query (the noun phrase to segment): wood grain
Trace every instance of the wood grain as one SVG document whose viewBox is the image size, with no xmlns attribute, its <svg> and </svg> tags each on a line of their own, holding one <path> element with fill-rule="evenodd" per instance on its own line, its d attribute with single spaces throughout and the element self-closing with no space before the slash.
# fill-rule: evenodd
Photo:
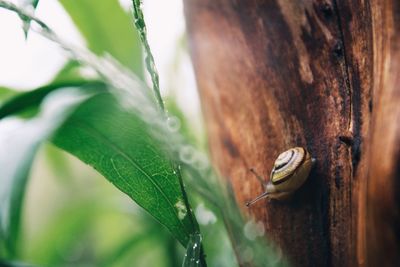
<svg viewBox="0 0 400 267">
<path fill-rule="evenodd" d="M 372 1 L 374 42 L 374 60 L 373 115 L 372 121 L 371 146 L 369 153 L 369 170 L 367 188 L 366 213 L 367 217 L 366 224 L 366 251 L 369 266 L 399 266 L 400 262 L 400 1 Z"/>
<path fill-rule="evenodd" d="M 378 248 L 370 243 L 380 240 L 381 257 L 384 253 L 385 243 L 393 249 L 399 249 L 399 189 L 399 160 L 399 78 L 400 59 L 399 48 L 399 5 L 388 1 L 304 1 L 278 0 L 274 1 L 250 0 L 184 0 L 191 52 L 207 126 L 212 157 L 222 176 L 231 180 L 239 203 L 244 203 L 262 192 L 263 188 L 248 170 L 253 167 L 267 178 L 277 154 L 293 146 L 305 146 L 318 161 L 309 179 L 289 203 L 261 202 L 245 212 L 264 223 L 269 237 L 277 243 L 295 266 L 363 266 L 383 259 L 370 251 Z M 384 225 L 386 238 L 378 235 Z M 382 218 L 390 218 L 389 226 Z M 391 133 L 385 140 L 381 137 Z M 381 217 L 384 211 L 387 217 Z M 400 259 L 393 258 L 392 263 Z"/>
</svg>

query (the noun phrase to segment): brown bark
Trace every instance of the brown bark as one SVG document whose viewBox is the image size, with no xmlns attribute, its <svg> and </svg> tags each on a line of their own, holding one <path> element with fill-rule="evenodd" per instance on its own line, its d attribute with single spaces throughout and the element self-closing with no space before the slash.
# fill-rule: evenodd
<svg viewBox="0 0 400 267">
<path fill-rule="evenodd" d="M 400 120 L 400 1 L 370 0 L 325 1 L 259 0 L 184 0 L 192 57 L 208 129 L 212 157 L 221 174 L 231 180 L 239 203 L 244 203 L 262 192 L 263 188 L 248 170 L 252 166 L 267 177 L 278 153 L 294 146 L 305 146 L 318 161 L 307 182 L 288 203 L 260 202 L 249 210 L 250 215 L 264 222 L 269 237 L 277 243 L 295 266 L 371 266 L 400 264 L 400 229 L 399 224 L 400 180 Z"/>
<path fill-rule="evenodd" d="M 367 179 L 366 226 L 367 231 L 366 240 L 367 255 L 370 266 L 399 266 L 400 262 L 400 1 L 373 1 L 371 7 L 373 11 L 374 49 L 374 64 L 373 111 L 369 156 L 370 167 Z"/>
</svg>

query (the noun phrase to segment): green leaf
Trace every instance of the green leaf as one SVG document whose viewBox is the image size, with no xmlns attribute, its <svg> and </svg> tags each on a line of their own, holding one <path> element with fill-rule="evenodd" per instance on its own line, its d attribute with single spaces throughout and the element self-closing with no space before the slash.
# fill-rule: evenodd
<svg viewBox="0 0 400 267">
<path fill-rule="evenodd" d="M 77 27 L 85 38 L 89 49 L 101 56 L 106 51 L 124 65 L 132 70 L 138 75 L 142 77 L 142 54 L 140 41 L 133 27 L 130 15 L 122 9 L 118 0 L 59 0 L 71 17 Z"/>
<path fill-rule="evenodd" d="M 61 88 L 74 87 L 89 88 L 97 90 L 104 90 L 104 83 L 96 81 L 91 81 L 79 80 L 77 81 L 50 84 L 31 91 L 17 94 L 13 97 L 4 103 L 0 107 L 0 119 L 1 119 L 9 115 L 16 114 L 29 108 L 37 108 L 44 98 L 50 93 L 55 90 L 59 90 Z"/>
<path fill-rule="evenodd" d="M 76 106 L 87 98 L 88 94 L 81 90 L 74 88 L 70 88 L 57 91 L 49 95 L 41 105 L 40 112 L 37 117 L 28 120 L 12 117 L 6 118 L 0 121 L 0 145 L 1 149 L 0 158 L 0 230 L 2 238 L 0 242 L 4 242 L 10 256 L 15 255 L 18 236 L 19 232 L 22 206 L 28 174 L 35 154 L 41 142 L 47 138 L 61 125 L 68 115 Z"/>
<path fill-rule="evenodd" d="M 193 234 L 195 235 L 191 235 L 190 240 L 187 246 L 187 250 L 184 259 L 182 266 L 183 267 L 200 267 L 201 265 L 201 253 L 202 247 L 201 243 L 202 239 L 200 234 Z"/>
<path fill-rule="evenodd" d="M 0 87 L 0 106 L 7 100 L 5 99 L 9 99 L 9 98 L 18 94 L 18 91 L 14 90 L 10 88 L 2 87 Z"/>
<path fill-rule="evenodd" d="M 81 68 L 81 64 L 77 61 L 73 60 L 69 60 L 61 69 L 54 78 L 52 82 L 53 83 L 73 82 L 75 81 L 84 80 L 82 76 L 81 74 L 80 76 L 79 69 Z"/>
<path fill-rule="evenodd" d="M 162 145 L 155 141 L 150 134 L 146 124 L 134 114 L 122 108 L 118 102 L 111 95 L 103 94 L 93 98 L 79 108 L 56 134 L 53 142 L 61 148 L 69 152 L 96 169 L 120 190 L 128 195 L 167 228 L 178 241 L 185 246 L 189 240 L 189 236 L 195 232 L 196 227 L 192 221 L 191 213 L 187 211 L 183 193 L 179 178 L 175 172 L 173 166 L 166 156 L 162 149 Z"/>
<path fill-rule="evenodd" d="M 3 267 L 35 267 L 35 266 L 30 264 L 19 262 L 11 261 L 13 262 L 9 261 L 4 261 L 0 260 L 0 266 Z"/>
</svg>

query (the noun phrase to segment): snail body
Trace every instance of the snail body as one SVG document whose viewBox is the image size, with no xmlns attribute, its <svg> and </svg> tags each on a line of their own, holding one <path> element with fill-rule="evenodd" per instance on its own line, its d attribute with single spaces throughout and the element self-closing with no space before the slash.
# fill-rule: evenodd
<svg viewBox="0 0 400 267">
<path fill-rule="evenodd" d="M 259 200 L 267 197 L 271 199 L 284 200 L 290 198 L 293 193 L 304 184 L 309 175 L 313 165 L 316 161 L 304 147 L 294 147 L 280 154 L 276 160 L 275 160 L 273 168 L 271 172 L 269 181 L 266 185 L 262 178 L 262 177 L 256 174 L 254 170 L 251 170 L 256 176 L 259 179 L 265 184 L 265 192 L 261 195 L 246 204 L 248 207 Z"/>
</svg>

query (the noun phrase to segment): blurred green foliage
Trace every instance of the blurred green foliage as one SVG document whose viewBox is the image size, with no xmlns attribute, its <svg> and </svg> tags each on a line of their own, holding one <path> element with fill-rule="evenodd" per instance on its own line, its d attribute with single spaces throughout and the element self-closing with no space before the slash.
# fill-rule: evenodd
<svg viewBox="0 0 400 267">
<path fill-rule="evenodd" d="M 124 65 L 133 71 L 139 76 L 143 77 L 143 70 L 141 44 L 138 36 L 133 26 L 133 20 L 130 14 L 124 11 L 120 5 L 118 0 L 60 0 L 60 2 L 68 13 L 86 40 L 88 48 L 97 54 L 102 55 L 108 53 Z"/>
<path fill-rule="evenodd" d="M 41 151 L 33 170 L 32 185 L 29 187 L 27 213 L 35 216 L 25 217 L 27 226 L 25 230 L 20 259 L 42 266 L 121 266 L 179 266 L 183 256 L 183 250 L 165 228 L 144 212 L 128 198 L 99 176 L 99 174 L 81 162 L 51 145 L 46 145 Z M 50 168 L 50 163 L 46 160 L 47 154 L 51 148 L 53 154 L 57 154 L 68 162 L 70 175 L 68 180 L 57 179 L 60 172 L 56 165 Z M 42 183 L 55 190 L 47 197 L 43 196 L 41 187 Z M 170 253 L 176 253 L 177 262 L 170 262 Z M 42 205 L 45 210 L 38 210 L 38 205 Z M 48 202 L 49 197 L 52 201 Z"/>
<path fill-rule="evenodd" d="M 106 201 L 102 202 L 104 195 L 90 198 L 87 190 L 80 190 L 82 194 L 77 194 L 78 190 L 71 188 L 71 176 L 56 180 L 69 192 L 73 192 L 73 198 L 66 201 L 55 200 L 53 204 L 58 206 L 54 213 L 40 212 L 35 208 L 29 211 L 29 206 L 32 202 L 28 195 L 26 217 L 30 221 L 38 216 L 46 219 L 41 222 L 42 226 L 37 228 L 34 233 L 29 233 L 30 223 L 26 223 L 20 242 L 16 243 L 17 234 L 7 238 L 12 241 L 11 247 L 18 247 L 8 249 L 12 254 L 6 253 L 0 247 L 0 257 L 8 256 L 9 260 L 15 258 L 43 266 L 180 266 L 183 256 L 183 251 L 172 236 L 152 218 L 135 209 L 134 214 L 121 214 L 120 210 L 112 213 L 106 208 L 111 204 Z M 122 9 L 117 0 L 97 1 L 60 1 L 86 40 L 89 48 L 97 54 L 102 56 L 109 54 L 141 77 L 143 77 L 141 44 L 132 26 L 133 22 L 131 16 Z M 150 167 L 150 172 L 142 178 L 153 177 L 155 185 L 163 181 L 156 176 L 152 177 L 154 172 L 163 175 L 170 172 L 169 184 L 162 185 L 163 191 L 156 192 L 157 186 L 150 190 L 127 184 L 121 184 L 124 180 L 117 176 L 114 182 L 129 195 L 134 197 L 143 206 L 148 208 L 154 217 L 159 212 L 158 219 L 172 231 L 174 236 L 184 244 L 188 242 L 190 233 L 195 231 L 189 215 L 179 220 L 176 207 L 164 208 L 152 204 L 151 196 L 163 195 L 168 198 L 167 204 L 183 201 L 179 196 L 181 188 L 179 183 L 172 186 L 174 172 L 161 157 L 156 160 L 156 147 L 151 148 L 151 142 L 146 141 L 145 124 L 135 126 L 144 135 L 122 136 L 117 140 L 124 140 L 123 149 L 131 144 L 131 152 L 137 153 L 139 164 L 148 169 L 150 165 L 142 161 L 150 158 L 156 168 Z M 54 91 L 64 87 L 84 88 L 88 83 L 92 86 L 103 87 L 98 81 L 93 84 L 82 79 L 80 71 L 82 65 L 73 59 L 64 66 L 51 84 L 26 93 L 15 94 L 12 90 L 1 89 L 1 96 L 8 100 L 0 108 L 0 118 L 13 114 L 21 116 L 31 109 L 38 111 L 41 101 Z M 84 148 L 72 135 L 64 136 L 75 132 L 75 128 L 68 132 L 68 123 L 59 132 L 56 139 L 58 143 L 76 153 L 85 161 L 94 164 L 95 168 L 104 170 L 106 177 L 111 177 L 112 166 L 105 166 L 100 153 L 99 161 L 93 159 L 93 152 L 104 145 L 94 142 L 96 149 Z M 116 137 L 121 127 L 135 121 L 134 116 L 128 116 L 128 120 L 115 120 L 115 116 L 125 113 L 118 111 L 112 112 L 114 105 L 109 101 L 89 102 L 87 108 L 80 111 L 89 111 L 95 116 L 88 116 L 84 124 L 94 122 L 103 127 L 100 133 L 107 131 L 107 125 L 96 119 L 100 110 L 109 118 L 105 122 L 117 121 L 121 125 L 108 129 L 114 131 L 106 133 Z M 72 160 L 48 146 L 46 158 L 51 158 L 52 169 L 58 172 L 58 177 L 73 173 L 74 169 L 68 162 Z M 31 160 L 24 160 L 20 162 L 26 165 L 21 173 L 23 184 L 15 184 L 21 193 L 17 197 L 20 201 L 15 203 L 20 207 L 12 209 L 19 218 L 21 210 L 21 202 Z M 119 171 L 124 171 L 129 176 L 136 179 L 136 183 L 141 183 L 140 172 L 126 172 L 125 167 L 120 166 Z M 32 140 L 33 151 L 28 156 L 33 160 L 33 154 L 42 138 Z M 131 226 L 125 230 L 121 225 L 121 221 L 129 217 Z M 76 121 L 89 114 L 77 114 L 69 122 Z M 27 16 L 19 14 L 26 24 L 31 23 L 31 19 Z M 12 223 L 13 227 L 19 230 L 19 220 Z M 25 117 L 35 119 L 36 112 L 29 112 L 30 116 Z M 97 140 L 88 134 L 86 141 Z M 42 189 L 37 192 L 41 194 L 47 192 Z M 114 147 L 110 147 L 110 152 L 114 153 Z M 18 263 L 9 261 L 10 266 Z M 147 149 L 136 150 L 140 146 Z M 51 132 L 42 135 L 46 138 Z M 32 5 L 36 8 L 37 0 Z M 10 234 L 7 229 L 3 233 Z M 134 221 L 131 215 L 136 215 Z M 145 154 L 153 153 L 150 157 Z M 130 140 L 137 140 L 133 144 Z M 115 196 L 121 195 L 114 192 Z"/>
<path fill-rule="evenodd" d="M 0 189 L 0 232 L 4 243 L 10 257 L 17 255 L 18 251 L 18 238 L 19 234 L 22 205 L 25 194 L 25 188 L 31 165 L 37 150 L 41 142 L 47 138 L 63 123 L 70 112 L 91 94 L 88 92 L 70 88 L 57 91 L 52 94 L 52 101 L 45 102 L 41 105 L 39 114 L 31 119 L 26 120 L 19 118 L 8 118 L 2 121 L 0 128 L 1 137 L 0 141 L 0 145 L 3 151 L 0 155 L 0 164 L 1 168 L 0 179 L 2 186 Z M 54 103 L 58 103 L 55 107 Z"/>
</svg>

